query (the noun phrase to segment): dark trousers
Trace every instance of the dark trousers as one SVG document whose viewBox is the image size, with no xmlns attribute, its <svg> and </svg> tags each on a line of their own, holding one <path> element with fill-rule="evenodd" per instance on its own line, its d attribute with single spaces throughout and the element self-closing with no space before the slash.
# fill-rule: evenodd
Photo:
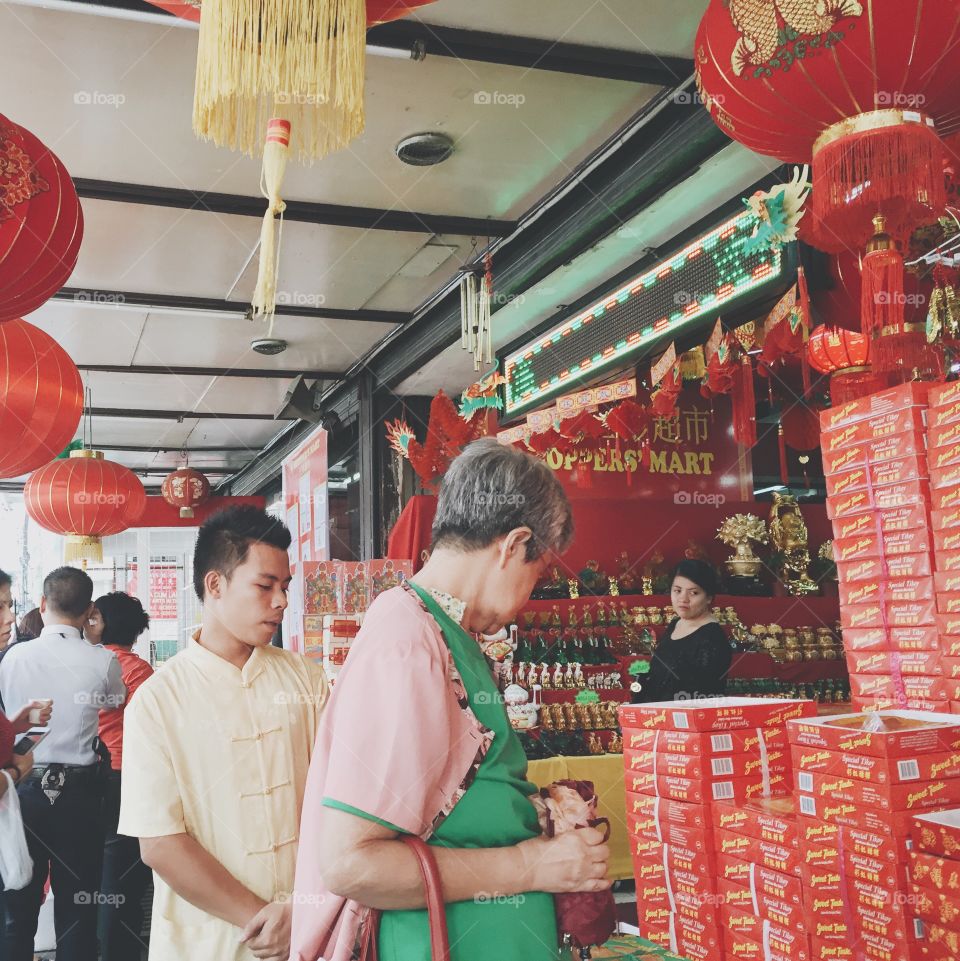
<svg viewBox="0 0 960 961">
<path fill-rule="evenodd" d="M 120 806 L 121 775 L 119 771 L 112 771 L 107 785 L 104 803 L 105 834 L 101 896 L 98 926 L 102 961 L 139 961 L 146 944 L 140 937 L 143 923 L 142 901 L 151 877 L 150 869 L 141 860 L 138 839 L 117 834 Z"/>
<path fill-rule="evenodd" d="M 6 912 L 5 948 L 7 961 L 33 961 L 34 943 L 45 882 L 49 872 L 54 898 L 54 919 L 57 943 L 56 961 L 97 961 L 97 906 L 102 867 L 103 841 L 101 810 L 101 789 L 91 782 L 66 787 L 52 806 L 36 779 L 27 779 L 18 791 L 29 851 L 34 863 L 33 878 L 23 890 L 4 892 Z"/>
</svg>

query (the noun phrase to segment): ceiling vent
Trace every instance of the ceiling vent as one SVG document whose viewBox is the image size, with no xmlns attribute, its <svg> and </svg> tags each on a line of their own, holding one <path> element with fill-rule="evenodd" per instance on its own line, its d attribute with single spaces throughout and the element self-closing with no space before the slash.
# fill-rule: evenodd
<svg viewBox="0 0 960 961">
<path fill-rule="evenodd" d="M 441 133 L 429 132 L 416 134 L 406 138 L 399 143 L 396 148 L 396 155 L 403 162 L 409 165 L 421 167 L 436 165 L 441 163 L 450 157 L 454 150 L 454 142 L 448 135 Z"/>
<path fill-rule="evenodd" d="M 262 355 L 273 356 L 281 353 L 286 350 L 288 345 L 285 340 L 274 338 L 256 338 L 251 343 L 252 350 Z"/>
</svg>

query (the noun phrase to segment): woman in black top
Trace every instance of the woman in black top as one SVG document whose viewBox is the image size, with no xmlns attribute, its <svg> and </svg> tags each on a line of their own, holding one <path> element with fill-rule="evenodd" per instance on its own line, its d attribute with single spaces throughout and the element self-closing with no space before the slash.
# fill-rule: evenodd
<svg viewBox="0 0 960 961">
<path fill-rule="evenodd" d="M 639 676 L 640 691 L 634 691 L 633 702 L 640 703 L 725 695 L 726 676 L 732 662 L 732 647 L 724 631 L 710 609 L 717 590 L 717 574 L 711 565 L 702 561 L 686 559 L 680 563 L 674 573 L 671 590 L 672 605 L 678 616 L 668 625 L 654 651 L 649 674 Z"/>
</svg>

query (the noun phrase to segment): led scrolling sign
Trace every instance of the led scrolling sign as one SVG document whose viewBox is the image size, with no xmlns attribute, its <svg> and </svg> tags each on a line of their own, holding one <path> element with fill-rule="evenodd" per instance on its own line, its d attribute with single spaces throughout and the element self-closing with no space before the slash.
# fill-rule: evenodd
<svg viewBox="0 0 960 961">
<path fill-rule="evenodd" d="M 783 273 L 784 261 L 781 249 L 761 249 L 748 254 L 742 249 L 758 222 L 752 213 L 746 210 L 703 235 L 677 253 L 578 314 L 565 321 L 505 359 L 506 396 L 505 415 L 510 415 L 539 404 L 554 394 L 572 389 L 615 363 L 622 363 L 657 340 L 678 335 L 685 327 L 724 304 L 776 281 Z"/>
</svg>

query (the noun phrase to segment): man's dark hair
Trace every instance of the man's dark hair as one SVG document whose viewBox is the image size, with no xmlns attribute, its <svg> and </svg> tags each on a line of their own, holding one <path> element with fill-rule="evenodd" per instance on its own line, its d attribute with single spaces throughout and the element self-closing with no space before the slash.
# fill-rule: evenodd
<svg viewBox="0 0 960 961">
<path fill-rule="evenodd" d="M 208 519 L 200 528 L 194 552 L 194 585 L 197 596 L 202 601 L 204 597 L 204 578 L 209 571 L 219 571 L 229 580 L 236 568 L 246 561 L 251 543 L 260 543 L 287 551 L 291 543 L 291 533 L 284 523 L 260 508 L 252 506 L 237 506 L 220 511 Z"/>
<path fill-rule="evenodd" d="M 0 588 L 8 586 L 12 584 L 12 577 L 0 568 Z"/>
<path fill-rule="evenodd" d="M 79 617 L 86 613 L 92 602 L 93 582 L 86 572 L 74 567 L 65 566 L 56 569 L 47 575 L 43 584 L 43 595 L 49 608 L 56 613 L 70 617 Z"/>
<path fill-rule="evenodd" d="M 150 618 L 148 613 L 144 610 L 140 600 L 123 592 L 113 592 L 97 598 L 95 605 L 103 617 L 104 627 L 101 643 L 131 647 L 137 638 L 149 626 Z"/>
</svg>

